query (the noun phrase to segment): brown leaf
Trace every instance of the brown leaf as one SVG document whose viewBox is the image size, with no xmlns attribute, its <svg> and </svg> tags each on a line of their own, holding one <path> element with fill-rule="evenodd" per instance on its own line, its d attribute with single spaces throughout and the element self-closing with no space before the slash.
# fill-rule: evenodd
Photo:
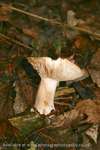
<svg viewBox="0 0 100 150">
<path fill-rule="evenodd" d="M 7 68 L 9 75 L 12 75 L 14 68 L 13 64 L 11 63 L 9 63 L 7 67 Z"/>
<path fill-rule="evenodd" d="M 4 3 L 1 7 L 0 5 L 0 21 L 8 21 L 10 16 L 11 9 L 10 9 L 9 5 L 5 4 Z"/>
<path fill-rule="evenodd" d="M 24 28 L 22 29 L 25 34 L 33 38 L 36 38 L 38 34 L 35 30 L 36 29 L 32 29 Z"/>
<path fill-rule="evenodd" d="M 26 102 L 27 106 L 33 106 L 35 98 L 37 91 L 37 87 L 34 87 L 33 89 L 32 82 L 28 76 L 27 76 L 26 72 L 22 69 L 18 69 L 17 71 L 17 75 L 19 80 L 17 81 L 17 85 L 20 92 L 20 94 L 22 98 L 24 101 L 25 104 Z"/>
<path fill-rule="evenodd" d="M 55 94 L 55 98 L 56 97 L 62 96 L 70 94 L 75 93 L 75 92 L 74 88 L 62 87 L 63 88 L 58 88 Z"/>
<path fill-rule="evenodd" d="M 72 110 L 64 113 L 64 115 L 60 115 L 54 119 L 52 123 L 55 127 L 59 127 L 64 126 L 70 127 L 73 123 L 74 122 L 79 119 L 79 112 L 75 109 Z"/>
<path fill-rule="evenodd" d="M 89 128 L 86 132 L 87 135 L 92 139 L 93 139 L 94 142 L 97 143 L 98 134 L 98 130 L 99 126 L 97 125 L 93 125 L 93 126 Z"/>
<path fill-rule="evenodd" d="M 11 85 L 8 83 L 9 84 L 5 83 L 0 83 L 0 120 L 4 120 L 8 118 L 13 116 L 14 115 L 13 106 L 13 100 L 10 94 L 12 89 L 12 85 Z"/>
<path fill-rule="evenodd" d="M 0 137 L 3 138 L 6 136 L 12 135 L 13 136 L 17 136 L 19 134 L 19 130 L 15 127 L 11 125 L 11 124 L 7 119 L 6 121 L 2 121 L 0 124 Z"/>
<path fill-rule="evenodd" d="M 78 35 L 75 40 L 74 45 L 75 43 L 76 48 L 80 49 L 85 47 L 87 43 L 86 37 L 85 39 L 84 37 Z"/>
<path fill-rule="evenodd" d="M 100 103 L 98 101 L 100 100 L 94 100 L 94 101 L 89 99 L 88 100 L 80 101 L 76 106 L 75 108 L 78 112 L 79 110 L 79 113 L 84 115 L 84 113 L 87 117 L 86 121 L 90 123 L 100 123 Z"/>
<path fill-rule="evenodd" d="M 23 112 L 24 112 L 27 107 L 25 100 L 24 101 L 22 94 L 21 96 L 21 91 L 19 86 L 20 86 L 18 81 L 17 80 L 15 88 L 16 92 L 16 98 L 13 100 L 15 101 L 13 107 L 15 114 L 17 114 Z"/>
<path fill-rule="evenodd" d="M 94 55 L 92 60 L 91 63 L 90 67 L 89 68 L 89 72 L 92 79 L 94 83 L 96 83 L 99 88 L 100 86 L 100 48 L 99 48 L 95 55 Z"/>
<path fill-rule="evenodd" d="M 1 124 L 0 122 L 0 137 L 4 137 L 5 135 L 5 133 L 7 126 L 5 123 L 6 122 L 2 122 Z"/>
</svg>

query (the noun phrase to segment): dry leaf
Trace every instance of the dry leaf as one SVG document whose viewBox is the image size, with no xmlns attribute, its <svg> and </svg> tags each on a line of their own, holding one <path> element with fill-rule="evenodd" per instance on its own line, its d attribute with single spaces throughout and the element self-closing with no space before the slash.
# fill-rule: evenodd
<svg viewBox="0 0 100 150">
<path fill-rule="evenodd" d="M 84 49 L 88 48 L 88 45 L 90 41 L 88 40 L 89 39 L 83 36 L 79 35 L 78 36 L 77 35 L 75 39 L 75 43 L 74 43 L 76 48 L 81 49 L 79 50 Z"/>
<path fill-rule="evenodd" d="M 62 88 L 58 88 L 55 94 L 55 98 L 56 97 L 62 96 L 70 94 L 75 93 L 75 89 L 73 88 L 64 87 Z"/>
<path fill-rule="evenodd" d="M 9 63 L 7 67 L 7 68 L 9 75 L 12 75 L 14 69 L 14 65 L 11 63 Z"/>
<path fill-rule="evenodd" d="M 73 27 L 74 26 L 78 25 L 79 24 L 83 24 L 85 22 L 83 20 L 79 19 L 78 20 L 75 16 L 76 13 L 72 10 L 68 10 L 67 15 L 67 21 L 68 25 Z"/>
<path fill-rule="evenodd" d="M 12 96 L 10 94 L 13 90 L 12 89 L 12 85 L 6 82 L 7 83 L 2 82 L 2 84 L 0 81 L 0 120 L 3 120 L 8 119 L 8 118 L 13 116 L 14 115 L 13 106 L 13 102 L 14 104 Z"/>
<path fill-rule="evenodd" d="M 91 138 L 92 138 L 95 143 L 97 143 L 98 134 L 98 130 L 99 126 L 97 125 L 93 125 L 93 126 L 89 128 L 86 132 L 87 135 Z"/>
<path fill-rule="evenodd" d="M 22 29 L 25 34 L 32 37 L 32 38 L 36 38 L 38 34 L 34 29 L 22 28 L 24 29 Z"/>
<path fill-rule="evenodd" d="M 15 98 L 13 107 L 15 114 L 17 114 L 23 112 L 24 112 L 27 107 L 25 100 L 24 100 L 22 95 L 21 94 L 21 93 L 18 82 L 17 81 L 15 86 L 16 94 L 16 98 Z"/>
<path fill-rule="evenodd" d="M 91 63 L 90 67 L 89 68 L 89 72 L 92 79 L 94 83 L 96 83 L 99 88 L 100 86 L 100 48 L 99 48 L 95 55 L 94 55 L 92 60 Z"/>
<path fill-rule="evenodd" d="M 13 136 L 17 136 L 19 134 L 19 130 L 15 127 L 11 125 L 11 124 L 7 119 L 6 121 L 2 121 L 0 124 L 0 137 L 3 138 L 8 135 L 9 137 L 9 134 Z"/>
<path fill-rule="evenodd" d="M 0 21 L 8 21 L 10 16 L 11 8 L 10 10 L 9 5 L 4 4 L 0 6 Z"/>
<path fill-rule="evenodd" d="M 76 121 L 79 117 L 80 116 L 78 111 L 74 109 L 73 110 L 66 112 L 62 115 L 57 116 L 55 117 L 57 118 L 53 119 L 52 124 L 54 127 L 58 127 L 65 126 L 69 127 L 74 123 L 72 122 Z"/>
<path fill-rule="evenodd" d="M 76 105 L 75 109 L 78 111 L 79 111 L 80 114 L 85 114 L 87 117 L 86 121 L 90 123 L 100 123 L 100 103 L 98 101 L 100 100 L 94 100 L 94 101 L 89 99 L 87 100 L 81 101 Z"/>
<path fill-rule="evenodd" d="M 30 78 L 28 77 L 26 73 L 23 69 L 19 68 L 17 71 L 17 77 L 18 79 L 15 84 L 16 96 L 14 105 L 14 109 L 16 113 L 20 113 L 24 111 L 25 111 L 25 109 L 29 107 L 33 107 L 35 96 L 37 92 L 37 87 L 35 87 L 33 88 Z"/>
</svg>

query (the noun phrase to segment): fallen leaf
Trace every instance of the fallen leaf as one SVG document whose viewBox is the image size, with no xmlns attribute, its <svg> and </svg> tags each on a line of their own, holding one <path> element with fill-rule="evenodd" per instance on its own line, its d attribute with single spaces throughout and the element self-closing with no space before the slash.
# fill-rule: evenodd
<svg viewBox="0 0 100 150">
<path fill-rule="evenodd" d="M 76 36 L 74 44 L 75 44 L 76 48 L 81 49 L 85 48 L 86 47 L 87 47 L 89 41 L 86 37 L 78 35 L 79 36 Z"/>
<path fill-rule="evenodd" d="M 90 65 L 88 70 L 89 70 L 90 75 L 94 83 L 96 83 L 99 88 L 100 86 L 100 47 L 98 50 L 93 57 L 93 58 Z"/>
<path fill-rule="evenodd" d="M 18 136 L 19 132 L 19 131 L 16 127 L 12 126 L 10 122 L 7 120 L 6 121 L 2 121 L 0 124 L 0 138 L 5 138 L 3 137 L 11 135 L 14 136 Z"/>
<path fill-rule="evenodd" d="M 13 97 L 11 93 L 14 92 L 11 84 L 8 83 L 8 85 L 6 81 L 6 83 L 3 82 L 2 84 L 0 81 L 0 120 L 3 120 L 8 119 L 8 118 L 13 116 L 14 115 L 13 106 Z"/>
<path fill-rule="evenodd" d="M 35 97 L 36 97 L 38 86 L 40 82 L 40 77 L 35 69 L 33 69 L 33 67 L 26 61 L 28 60 L 23 60 L 23 61 L 22 65 L 23 69 L 19 69 L 18 73 L 19 79 L 20 77 L 20 82 L 22 86 L 22 90 L 24 95 L 26 96 L 26 100 L 29 105 L 32 105 L 34 102 Z"/>
<path fill-rule="evenodd" d="M 70 111 L 66 112 L 62 115 L 56 116 L 56 118 L 53 118 L 52 123 L 53 126 L 55 127 L 59 127 L 63 126 L 70 127 L 73 123 L 74 121 L 75 123 L 78 118 L 79 120 L 79 116 L 80 116 L 78 111 L 74 109 L 73 109 Z"/>
<path fill-rule="evenodd" d="M 72 10 L 68 10 L 67 15 L 67 21 L 68 25 L 73 27 L 74 26 L 75 26 L 79 24 L 83 24 L 85 22 L 83 20 L 79 19 L 77 19 L 75 15 L 76 13 Z"/>
<path fill-rule="evenodd" d="M 7 67 L 7 68 L 9 75 L 12 75 L 14 68 L 13 64 L 11 63 L 9 63 Z"/>
<path fill-rule="evenodd" d="M 93 126 L 89 128 L 86 132 L 86 136 L 87 135 L 91 138 L 92 138 L 95 143 L 97 143 L 98 134 L 98 130 L 99 126 L 97 125 L 93 125 Z"/>
<path fill-rule="evenodd" d="M 77 104 L 75 108 L 79 113 L 87 116 L 87 117 L 86 121 L 90 123 L 100 123 L 100 103 L 97 102 L 100 100 L 94 100 L 94 101 L 89 99 L 87 100 L 81 101 Z"/>
<path fill-rule="evenodd" d="M 6 130 L 7 126 L 5 123 L 6 122 L 2 122 L 1 124 L 0 122 L 0 137 L 4 137 L 5 135 Z"/>
<path fill-rule="evenodd" d="M 38 34 L 35 29 L 32 29 L 24 28 L 22 29 L 25 34 L 33 38 L 36 38 Z"/>
<path fill-rule="evenodd" d="M 56 97 L 62 96 L 70 94 L 75 93 L 75 92 L 74 88 L 62 87 L 63 88 L 58 88 L 55 94 L 55 98 Z"/>
<path fill-rule="evenodd" d="M 10 16 L 11 10 L 9 6 L 10 5 L 4 4 L 3 3 L 0 7 L 0 21 L 8 21 Z"/>
<path fill-rule="evenodd" d="M 20 82 L 17 81 L 15 86 L 16 96 L 14 100 L 14 104 L 13 107 L 15 114 L 17 114 L 23 112 L 24 112 L 27 107 L 25 100 L 24 100 L 20 90 L 20 86 L 19 88 L 20 84 L 17 84 Z"/>
</svg>

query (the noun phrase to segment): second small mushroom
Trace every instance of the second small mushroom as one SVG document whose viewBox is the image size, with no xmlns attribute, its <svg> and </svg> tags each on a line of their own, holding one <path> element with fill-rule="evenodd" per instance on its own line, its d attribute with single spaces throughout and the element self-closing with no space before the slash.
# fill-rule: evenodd
<svg viewBox="0 0 100 150">
<path fill-rule="evenodd" d="M 57 60 L 54 60 L 48 57 L 28 57 L 29 64 L 30 62 L 35 70 L 36 69 L 39 74 L 41 78 L 41 81 L 38 90 L 35 103 L 35 107 L 40 114 L 48 115 L 51 111 L 55 109 L 54 104 L 54 99 L 56 88 L 60 80 L 61 81 L 71 81 L 75 80 L 79 78 L 81 78 L 87 75 L 87 72 L 86 74 L 85 70 L 80 69 L 77 65 L 71 62 L 67 59 L 58 58 Z"/>
</svg>

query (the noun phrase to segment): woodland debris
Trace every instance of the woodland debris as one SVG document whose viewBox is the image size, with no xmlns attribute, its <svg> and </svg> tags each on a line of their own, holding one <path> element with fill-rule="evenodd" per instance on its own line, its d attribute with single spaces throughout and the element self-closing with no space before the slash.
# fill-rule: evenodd
<svg viewBox="0 0 100 150">
<path fill-rule="evenodd" d="M 100 86 L 100 47 L 94 55 L 91 61 L 91 63 L 88 70 L 89 70 L 90 75 L 94 83 L 96 83 L 99 88 Z"/>
<path fill-rule="evenodd" d="M 86 132 L 86 136 L 87 134 L 92 140 L 93 138 L 93 141 L 97 144 L 98 133 L 99 125 L 95 124 L 97 125 L 94 124 L 93 126 L 89 128 Z"/>
<path fill-rule="evenodd" d="M 95 124 L 99 124 L 100 122 L 100 102 L 97 101 L 99 100 L 91 100 L 87 99 L 89 100 L 85 100 L 78 102 L 74 109 L 71 110 L 66 112 L 65 113 L 60 115 L 55 118 L 57 119 L 53 119 L 53 120 L 52 124 L 56 127 L 58 127 L 65 126 L 70 127 L 74 124 L 77 124 L 75 123 L 82 121 L 80 120 L 84 120 L 86 123 Z"/>
<path fill-rule="evenodd" d="M 90 99 L 88 98 L 94 99 L 95 98 L 95 94 L 91 88 L 87 86 L 82 85 L 80 82 L 75 82 L 73 83 L 73 87 L 74 87 L 76 91 L 82 99 Z"/>
<path fill-rule="evenodd" d="M 4 4 L 2 5 L 4 6 L 1 5 L 3 7 L 5 7 L 5 6 L 9 8 L 8 9 L 12 10 L 10 11 L 15 11 L 26 15 L 29 16 L 30 16 L 37 19 L 42 20 L 46 22 L 48 22 L 52 24 L 58 25 L 59 26 L 64 27 L 64 26 L 70 29 L 76 30 L 80 32 L 86 33 L 93 36 L 95 39 L 100 40 L 100 34 L 96 33 L 95 33 L 89 29 L 78 26 L 75 25 L 78 23 L 73 23 L 74 26 L 70 26 L 67 24 L 63 24 L 62 22 L 56 21 L 52 19 L 47 19 L 49 18 L 44 17 L 31 13 L 24 10 L 22 10 L 13 6 L 8 5 Z M 72 22 L 76 22 L 78 21 L 74 21 Z M 74 19 L 76 19 L 75 17 Z"/>
<path fill-rule="evenodd" d="M 73 26 L 72 27 L 82 23 L 84 23 L 84 21 L 80 19 L 77 19 L 75 16 L 75 12 L 72 10 L 68 10 L 67 15 L 67 22 L 69 26 Z"/>
<path fill-rule="evenodd" d="M 92 123 L 96 124 L 100 123 L 100 104 L 99 100 L 94 100 L 89 99 L 81 101 L 76 105 L 76 107 L 75 108 L 77 112 L 78 110 L 79 114 L 82 114 L 87 116 L 86 122 L 87 121 L 88 123 Z"/>
<path fill-rule="evenodd" d="M 27 107 L 27 106 L 24 99 L 23 100 L 23 95 L 22 97 L 20 89 L 17 82 L 15 88 L 16 92 L 16 96 L 14 102 L 15 100 L 13 107 L 15 114 L 17 114 L 23 112 L 24 112 Z"/>
<path fill-rule="evenodd" d="M 0 7 L 0 22 L 3 21 L 8 21 L 10 17 L 11 9 L 7 6 L 9 5 L 3 5 L 1 6 Z"/>
<path fill-rule="evenodd" d="M 39 114 L 33 113 L 29 113 L 21 115 L 14 117 L 10 118 L 9 120 L 12 125 L 21 131 L 21 133 L 25 136 L 30 132 L 34 130 L 35 132 L 35 130 L 43 127 L 43 124 L 45 124 L 45 120 L 38 115 Z"/>
<path fill-rule="evenodd" d="M 11 84 L 9 83 L 1 83 L 0 81 L 0 120 L 5 120 L 13 116 L 14 115 L 13 104 L 14 103 L 13 100 L 15 96 L 13 95 L 15 94 L 11 94 L 14 92 L 14 89 L 13 89 Z"/>
<path fill-rule="evenodd" d="M 71 94 L 75 92 L 74 88 L 62 87 L 63 88 L 58 88 L 55 94 L 55 98 L 60 97 L 58 96 L 63 96 L 69 94 Z"/>
</svg>

